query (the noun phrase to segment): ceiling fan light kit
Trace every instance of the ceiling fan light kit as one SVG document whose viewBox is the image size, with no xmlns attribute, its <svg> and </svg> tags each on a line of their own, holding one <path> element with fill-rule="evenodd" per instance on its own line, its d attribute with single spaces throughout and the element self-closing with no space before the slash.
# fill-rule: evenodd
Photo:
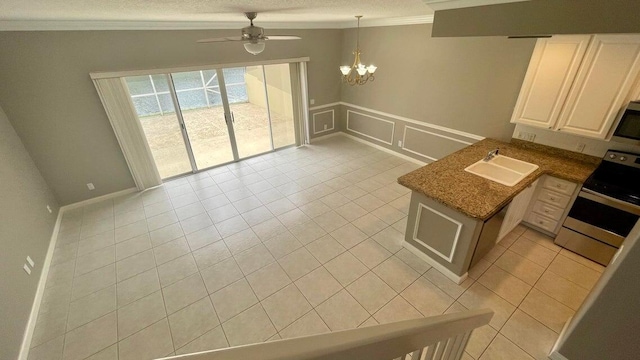
<svg viewBox="0 0 640 360">
<path fill-rule="evenodd" d="M 361 63 L 360 56 L 361 53 L 359 47 L 359 32 L 361 15 L 355 16 L 357 19 L 357 37 L 356 48 L 354 52 L 354 61 L 352 66 L 344 65 L 339 67 L 342 74 L 342 81 L 352 86 L 355 85 L 363 85 L 370 81 L 374 81 L 375 79 L 374 74 L 377 69 L 377 67 L 373 65 L 366 66 Z"/>
<path fill-rule="evenodd" d="M 251 41 L 249 42 L 245 42 L 244 45 L 245 50 L 249 53 L 255 55 L 259 54 L 264 51 L 265 47 L 265 42 L 263 41 Z"/>
<path fill-rule="evenodd" d="M 244 47 L 247 52 L 254 55 L 257 55 L 264 51 L 265 47 L 265 40 L 295 40 L 302 39 L 298 36 L 278 35 L 265 36 L 264 32 L 264 28 L 254 25 L 253 21 L 257 16 L 257 12 L 244 12 L 245 16 L 250 20 L 250 25 L 242 29 L 242 35 L 237 37 L 229 37 L 219 38 L 203 39 L 196 41 L 199 43 L 223 42 L 230 41 L 240 41 L 244 42 Z"/>
</svg>

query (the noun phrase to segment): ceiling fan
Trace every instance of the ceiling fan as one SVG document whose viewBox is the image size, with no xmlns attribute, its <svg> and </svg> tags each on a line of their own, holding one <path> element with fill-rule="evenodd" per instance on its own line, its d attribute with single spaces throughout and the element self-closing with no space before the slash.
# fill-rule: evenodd
<svg viewBox="0 0 640 360">
<path fill-rule="evenodd" d="M 302 39 L 298 36 L 276 35 L 265 36 L 264 32 L 264 28 L 254 25 L 253 21 L 257 16 L 258 12 L 244 12 L 245 16 L 250 20 L 250 26 L 242 28 L 242 36 L 204 39 L 196 41 L 199 43 L 225 42 L 230 41 L 240 41 L 244 42 L 244 46 L 246 51 L 254 55 L 261 53 L 265 47 L 265 40 L 293 40 Z"/>
</svg>

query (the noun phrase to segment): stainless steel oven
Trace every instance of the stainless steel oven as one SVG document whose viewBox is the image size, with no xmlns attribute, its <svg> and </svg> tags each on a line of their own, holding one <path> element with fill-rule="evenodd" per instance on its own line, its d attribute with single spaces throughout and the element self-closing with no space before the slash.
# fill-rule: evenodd
<svg viewBox="0 0 640 360">
<path fill-rule="evenodd" d="M 574 203 L 555 241 L 559 245 L 604 265 L 608 264 L 624 240 L 640 218 L 640 155 L 614 151 L 609 151 L 601 164 L 585 183 Z"/>
</svg>

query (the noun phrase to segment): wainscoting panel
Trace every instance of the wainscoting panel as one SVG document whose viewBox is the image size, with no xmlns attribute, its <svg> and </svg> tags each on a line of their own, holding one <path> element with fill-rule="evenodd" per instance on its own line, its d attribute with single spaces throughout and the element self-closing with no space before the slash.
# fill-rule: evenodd
<svg viewBox="0 0 640 360">
<path fill-rule="evenodd" d="M 321 105 L 320 105 L 309 108 L 309 122 L 308 126 L 310 138 L 313 139 L 328 135 L 340 131 L 341 127 L 340 116 L 341 103 L 337 102 Z"/>
<path fill-rule="evenodd" d="M 418 211 L 414 229 L 413 230 L 413 240 L 421 244 L 446 261 L 451 263 L 457 246 L 463 224 L 440 212 L 422 203 L 419 203 Z"/>
<path fill-rule="evenodd" d="M 477 140 L 468 141 L 447 135 L 445 135 L 435 131 L 422 129 L 414 126 L 405 125 L 402 140 L 402 150 L 422 157 L 428 161 L 435 161 L 467 146 L 471 144 Z"/>
<path fill-rule="evenodd" d="M 334 108 L 329 110 L 320 111 L 312 114 L 312 131 L 314 135 L 320 134 L 331 131 L 335 130 L 335 112 Z"/>
<path fill-rule="evenodd" d="M 434 124 L 376 110 L 349 103 L 341 102 L 341 109 L 337 116 L 337 126 L 348 134 L 420 161 L 429 163 L 440 159 L 452 153 L 483 139 L 482 136 Z M 342 126 L 338 125 L 342 120 Z"/>
<path fill-rule="evenodd" d="M 347 130 L 376 141 L 392 146 L 395 133 L 395 122 L 352 110 L 347 110 L 346 123 L 346 128 Z"/>
</svg>

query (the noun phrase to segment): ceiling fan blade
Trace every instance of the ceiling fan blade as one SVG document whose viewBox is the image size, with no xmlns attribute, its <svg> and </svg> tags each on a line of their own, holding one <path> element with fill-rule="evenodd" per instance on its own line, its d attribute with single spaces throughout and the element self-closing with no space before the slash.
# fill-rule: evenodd
<svg viewBox="0 0 640 360">
<path fill-rule="evenodd" d="M 218 42 L 237 41 L 242 41 L 247 40 L 240 36 L 237 36 L 233 37 L 214 38 L 204 39 L 197 40 L 197 43 L 207 43 Z"/>
<path fill-rule="evenodd" d="M 269 35 L 264 37 L 267 40 L 297 40 L 302 38 L 298 36 L 279 35 Z"/>
</svg>

